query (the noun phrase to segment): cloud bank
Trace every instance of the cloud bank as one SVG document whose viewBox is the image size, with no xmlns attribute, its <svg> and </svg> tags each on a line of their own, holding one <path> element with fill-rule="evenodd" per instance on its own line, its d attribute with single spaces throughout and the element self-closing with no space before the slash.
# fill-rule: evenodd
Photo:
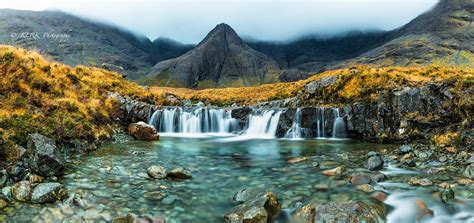
<svg viewBox="0 0 474 223">
<path fill-rule="evenodd" d="M 98 1 L 86 0 L 81 1 L 73 0 L 47 0 L 43 1 L 25 0 L 7 1 L 0 2 L 0 8 L 10 8 L 32 10 L 56 9 L 87 18 L 119 26 L 152 39 L 160 37 L 168 37 L 184 43 L 198 43 L 216 24 L 224 22 L 230 25 L 242 36 L 259 40 L 282 41 L 310 34 L 323 35 L 332 35 L 343 32 L 357 30 L 390 30 L 401 26 L 407 23 L 418 15 L 430 9 L 436 4 L 437 0 L 308 0 L 304 1 L 278 0 L 274 1 L 264 0 L 211 0 L 159 0 L 155 1 L 149 0 L 134 1 L 126 0 L 111 1 L 107 0 Z"/>
</svg>

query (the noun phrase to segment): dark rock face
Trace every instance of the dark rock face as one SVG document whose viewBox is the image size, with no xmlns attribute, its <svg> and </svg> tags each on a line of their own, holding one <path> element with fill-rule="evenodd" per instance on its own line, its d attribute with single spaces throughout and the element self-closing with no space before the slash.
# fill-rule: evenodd
<svg viewBox="0 0 474 223">
<path fill-rule="evenodd" d="M 34 203 L 49 203 L 63 200 L 68 197 L 67 196 L 67 191 L 64 186 L 59 183 L 54 182 L 52 183 L 41 183 L 36 186 L 33 190 L 32 194 L 31 195 L 31 202 Z"/>
<path fill-rule="evenodd" d="M 294 213 L 293 218 L 295 222 L 345 222 L 349 223 L 364 222 L 384 222 L 385 216 L 387 213 L 387 207 L 382 203 L 368 204 L 358 201 L 349 201 L 345 202 L 334 202 L 322 204 L 309 204 L 299 209 Z"/>
<path fill-rule="evenodd" d="M 42 176 L 58 176 L 63 174 L 65 166 L 65 162 L 63 157 L 53 140 L 39 134 L 30 134 L 28 137 L 27 149 L 26 154 L 28 158 L 28 162 L 30 167 L 32 171 Z"/>
<path fill-rule="evenodd" d="M 240 129 L 244 129 L 248 123 L 249 115 L 253 113 L 253 109 L 249 107 L 241 107 L 233 109 L 232 108 L 231 114 L 233 119 L 234 117 L 238 122 Z"/>
<path fill-rule="evenodd" d="M 260 194 L 253 198 L 246 197 L 245 202 L 235 207 L 229 212 L 224 215 L 224 222 L 228 223 L 241 222 L 264 223 L 268 223 L 273 222 L 274 217 L 280 212 L 281 206 L 278 201 L 275 195 L 271 192 L 268 192 Z"/>
<path fill-rule="evenodd" d="M 162 86 L 181 86 L 199 88 L 222 86 L 250 86 L 279 81 L 280 70 L 277 63 L 262 53 L 258 52 L 247 46 L 231 27 L 225 24 L 219 24 L 192 50 L 179 57 L 161 62 L 155 65 L 146 77 L 146 79 L 151 79 L 153 83 Z"/>
<path fill-rule="evenodd" d="M 135 123 L 141 121 L 146 123 L 155 110 L 159 108 L 149 103 L 147 103 L 131 99 L 132 98 L 122 96 L 122 95 L 115 93 L 109 93 L 109 97 L 117 99 L 120 106 L 118 113 L 116 116 L 118 118 L 125 124 Z"/>
</svg>

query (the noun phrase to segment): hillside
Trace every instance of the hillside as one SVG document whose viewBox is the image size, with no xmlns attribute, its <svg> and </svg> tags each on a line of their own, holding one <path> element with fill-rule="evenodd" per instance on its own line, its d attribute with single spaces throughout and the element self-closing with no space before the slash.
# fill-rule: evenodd
<svg viewBox="0 0 474 223">
<path fill-rule="evenodd" d="M 384 38 L 389 41 L 378 47 L 365 53 L 359 57 L 344 63 L 339 66 L 344 66 L 348 64 L 372 64 L 382 66 L 409 66 L 433 64 L 444 65 L 453 65 L 465 67 L 474 67 L 474 61 L 474 26 L 472 22 L 474 19 L 474 2 L 469 0 L 441 0 L 433 9 L 419 16 L 401 28 L 392 31 L 386 34 Z"/>
<path fill-rule="evenodd" d="M 262 53 L 258 52 L 247 46 L 232 28 L 226 24 L 219 24 L 192 50 L 179 57 L 161 62 L 154 66 L 146 77 L 139 81 L 148 85 L 165 86 L 181 86 L 194 88 L 198 88 L 240 86 L 251 86 L 265 83 L 278 82 L 280 70 L 278 64 Z"/>
<path fill-rule="evenodd" d="M 60 63 L 48 61 L 37 53 L 9 46 L 0 46 L 0 148 L 13 149 L 12 142 L 25 146 L 27 134 L 38 132 L 53 138 L 58 142 L 66 142 L 73 139 L 80 139 L 88 141 L 110 138 L 114 121 L 112 116 L 114 111 L 115 101 L 107 97 L 107 92 L 111 91 L 130 96 L 145 101 L 152 100 L 153 96 L 141 87 L 122 78 L 120 74 L 96 68 L 92 68 L 83 66 L 71 67 Z"/>
<path fill-rule="evenodd" d="M 126 75 L 132 78 L 143 75 L 163 56 L 159 56 L 154 45 L 148 38 L 139 36 L 112 26 L 90 21 L 65 13 L 57 11 L 28 11 L 4 9 L 0 9 L 0 44 L 12 45 L 32 50 L 37 50 L 42 54 L 51 59 L 73 66 L 81 64 L 88 66 L 95 66 L 100 67 L 104 63 L 122 67 Z M 67 35 L 70 37 L 55 37 L 52 35 Z"/>
</svg>

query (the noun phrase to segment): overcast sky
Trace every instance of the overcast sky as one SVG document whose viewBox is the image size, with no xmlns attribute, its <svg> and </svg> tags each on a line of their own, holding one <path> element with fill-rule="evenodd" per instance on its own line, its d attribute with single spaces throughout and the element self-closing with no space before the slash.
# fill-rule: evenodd
<svg viewBox="0 0 474 223">
<path fill-rule="evenodd" d="M 168 37 L 184 43 L 198 43 L 216 24 L 224 22 L 232 26 L 240 36 L 261 40 L 287 40 L 310 34 L 330 35 L 352 30 L 365 30 L 374 29 L 389 30 L 402 26 L 418 15 L 431 8 L 436 4 L 437 0 L 307 0 L 303 1 L 281 0 L 206 0 L 140 0 L 136 1 L 126 0 L 0 0 L 0 8 L 9 8 L 34 10 L 57 9 L 88 18 L 116 25 L 153 39 L 160 37 Z"/>
</svg>

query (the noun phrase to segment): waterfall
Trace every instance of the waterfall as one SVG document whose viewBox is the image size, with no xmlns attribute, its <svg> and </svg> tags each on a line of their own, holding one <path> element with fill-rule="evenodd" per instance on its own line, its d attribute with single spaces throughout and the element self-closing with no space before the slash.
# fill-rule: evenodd
<svg viewBox="0 0 474 223">
<path fill-rule="evenodd" d="M 332 133 L 332 138 L 345 138 L 346 136 L 346 128 L 345 123 L 342 117 L 340 117 L 339 109 L 337 108 L 333 108 L 334 117 Z"/>
<path fill-rule="evenodd" d="M 300 139 L 303 138 L 307 137 L 309 134 L 308 129 L 302 128 L 301 125 L 301 119 L 302 115 L 301 110 L 302 109 L 298 108 L 295 114 L 294 119 L 292 125 L 292 127 L 286 132 L 285 137 L 286 138 Z"/>
<path fill-rule="evenodd" d="M 244 134 L 249 136 L 256 137 L 262 137 L 266 138 L 270 137 L 272 138 L 276 136 L 276 133 L 281 113 L 281 111 L 267 110 L 268 111 L 264 111 L 262 114 L 254 115 L 250 115 L 248 128 L 245 132 Z"/>
<path fill-rule="evenodd" d="M 325 119 L 325 112 L 324 114 L 325 108 L 317 108 L 316 117 L 317 115 L 317 137 L 320 138 L 324 138 L 325 136 L 325 128 L 326 124 Z"/>
<path fill-rule="evenodd" d="M 224 109 L 214 109 L 198 108 L 188 111 L 178 107 L 174 108 L 165 108 L 155 111 L 149 120 L 149 124 L 153 125 L 162 133 L 230 133 L 236 130 L 237 126 L 237 120 L 231 117 L 231 112 Z"/>
</svg>

